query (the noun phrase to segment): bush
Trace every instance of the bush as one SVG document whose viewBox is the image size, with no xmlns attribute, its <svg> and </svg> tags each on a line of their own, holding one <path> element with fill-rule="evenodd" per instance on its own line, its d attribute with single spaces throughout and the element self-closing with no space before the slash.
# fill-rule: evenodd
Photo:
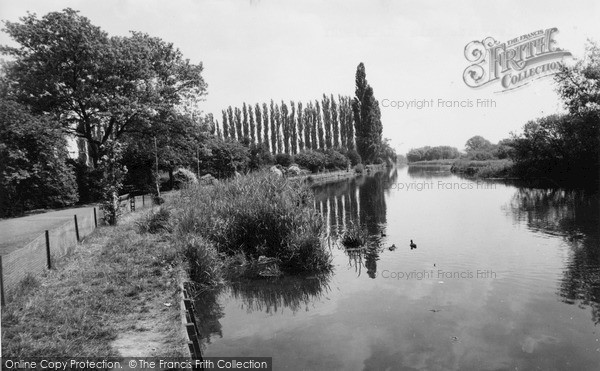
<svg viewBox="0 0 600 371">
<path fill-rule="evenodd" d="M 249 158 L 250 156 L 249 166 L 251 170 L 257 170 L 264 166 L 271 165 L 275 163 L 275 157 L 270 153 L 265 145 L 261 143 L 262 144 L 252 144 L 250 147 L 250 153 Z"/>
<path fill-rule="evenodd" d="M 184 168 L 180 168 L 175 171 L 173 175 L 174 181 L 174 189 L 180 189 L 190 185 L 191 184 L 197 184 L 198 180 L 195 174 L 191 171 Z"/>
<path fill-rule="evenodd" d="M 360 227 L 361 226 L 352 222 L 351 221 L 342 235 L 341 240 L 342 245 L 346 248 L 359 248 L 364 246 L 368 241 L 368 234 L 367 230 Z"/>
<path fill-rule="evenodd" d="M 326 160 L 325 165 L 327 169 L 331 170 L 344 169 L 348 168 L 349 160 L 347 157 L 335 150 L 328 150 L 325 152 Z"/>
<path fill-rule="evenodd" d="M 276 164 L 283 166 L 285 168 L 289 167 L 292 164 L 293 160 L 292 156 L 288 154 L 282 153 L 280 153 L 275 156 L 276 162 Z"/>
<path fill-rule="evenodd" d="M 171 213 L 168 209 L 164 207 L 160 207 L 157 211 L 153 211 L 149 212 L 146 216 L 136 223 L 140 232 L 145 233 L 155 234 L 161 232 L 168 232 L 168 233 L 172 231 L 172 226 L 170 221 Z"/>
<path fill-rule="evenodd" d="M 326 157 L 323 153 L 315 151 L 310 150 L 304 151 L 300 153 L 295 156 L 295 162 L 300 166 L 310 170 L 311 172 L 315 173 L 324 168 L 326 163 Z"/>
<path fill-rule="evenodd" d="M 352 149 L 348 151 L 346 155 L 348 158 L 350 162 L 351 166 L 355 166 L 360 163 L 362 163 L 362 159 L 360 155 L 356 150 Z"/>
<path fill-rule="evenodd" d="M 361 163 L 362 164 L 357 164 L 354 168 L 355 172 L 359 174 L 362 174 L 363 173 L 365 169 L 363 164 Z"/>
<path fill-rule="evenodd" d="M 283 271 L 291 273 L 306 271 L 325 271 L 330 269 L 330 253 L 325 247 L 322 240 L 325 226 L 322 218 L 313 211 L 312 193 L 308 186 L 264 171 L 236 178 L 209 188 L 192 187 L 181 196 L 185 201 L 178 226 L 179 233 L 201 235 L 214 245 L 219 252 L 231 255 L 242 253 L 250 260 L 255 260 L 262 256 L 279 259 Z"/>
<path fill-rule="evenodd" d="M 209 173 L 218 178 L 225 178 L 233 176 L 236 171 L 246 172 L 250 162 L 249 149 L 236 141 L 230 140 L 220 140 L 214 139 L 209 141 L 200 155 L 200 160 L 204 166 L 201 169 L 203 173 Z"/>
</svg>

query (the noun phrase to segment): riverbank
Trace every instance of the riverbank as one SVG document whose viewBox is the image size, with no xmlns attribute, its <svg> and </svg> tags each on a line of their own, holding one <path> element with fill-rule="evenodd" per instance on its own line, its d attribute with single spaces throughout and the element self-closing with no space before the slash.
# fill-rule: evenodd
<svg viewBox="0 0 600 371">
<path fill-rule="evenodd" d="M 124 216 L 117 227 L 100 227 L 77 248 L 75 252 L 41 277 L 24 280 L 2 310 L 2 353 L 5 358 L 66 356 L 71 357 L 182 356 L 186 354 L 186 341 L 182 336 L 179 314 L 178 277 L 182 270 L 181 257 L 168 240 L 160 235 L 140 233 L 137 223 L 147 214 L 140 212 Z"/>
<path fill-rule="evenodd" d="M 409 163 L 409 166 L 416 167 L 442 167 L 446 168 L 453 173 L 475 178 L 496 179 L 515 179 L 513 168 L 513 162 L 507 159 L 495 160 L 487 160 L 481 161 L 462 159 L 444 159 L 442 160 L 421 161 L 417 162 Z"/>
<path fill-rule="evenodd" d="M 387 168 L 385 164 L 380 164 L 378 165 L 366 165 L 363 172 L 357 172 L 354 168 L 346 170 L 341 170 L 329 172 L 317 173 L 310 174 L 291 177 L 289 179 L 299 179 L 304 180 L 309 182 L 313 185 L 324 184 L 329 182 L 333 182 L 345 179 L 349 179 L 357 177 L 362 175 L 376 172 L 383 171 Z"/>
</svg>

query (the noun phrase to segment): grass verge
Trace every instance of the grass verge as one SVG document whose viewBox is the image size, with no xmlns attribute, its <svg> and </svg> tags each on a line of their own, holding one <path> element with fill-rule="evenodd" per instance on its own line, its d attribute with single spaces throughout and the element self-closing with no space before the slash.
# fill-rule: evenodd
<svg viewBox="0 0 600 371">
<path fill-rule="evenodd" d="M 478 178 L 507 178 L 513 176 L 513 162 L 509 160 L 504 159 L 502 160 L 489 160 L 483 161 L 463 160 L 459 160 L 454 163 L 451 168 L 451 172 Z"/>
<path fill-rule="evenodd" d="M 2 312 L 2 353 L 4 357 L 60 357 L 159 356 L 183 356 L 182 340 L 180 336 L 179 300 L 177 294 L 180 256 L 164 235 L 139 234 L 135 221 L 144 215 L 137 213 L 125 216 L 119 226 L 99 228 L 79 246 L 74 254 L 56 263 L 56 268 L 38 278 L 28 277 L 12 295 Z"/>
</svg>

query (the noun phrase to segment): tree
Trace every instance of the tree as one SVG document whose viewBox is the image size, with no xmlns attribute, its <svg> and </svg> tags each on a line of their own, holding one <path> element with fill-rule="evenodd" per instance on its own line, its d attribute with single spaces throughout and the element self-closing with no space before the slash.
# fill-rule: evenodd
<svg viewBox="0 0 600 371">
<path fill-rule="evenodd" d="M 16 216 L 27 210 L 36 208 L 59 207 L 71 205 L 78 201 L 78 196 L 74 173 L 67 163 L 66 141 L 60 124 L 45 117 L 37 117 L 32 115 L 22 106 L 12 101 L 0 99 L 0 217 Z"/>
<path fill-rule="evenodd" d="M 374 96 L 372 87 L 367 83 L 364 64 L 360 63 L 357 68 L 355 79 L 356 86 L 354 98 L 352 104 L 356 136 L 356 146 L 358 151 L 361 156 L 367 163 L 371 163 L 375 161 L 378 155 L 382 142 L 382 128 L 379 105 Z"/>
<path fill-rule="evenodd" d="M 255 136 L 256 128 L 254 120 L 254 116 L 253 107 L 252 105 L 248 105 L 249 124 L 250 136 L 250 141 L 252 144 L 256 144 L 256 138 Z"/>
<path fill-rule="evenodd" d="M 315 109 L 316 125 L 318 132 L 318 141 L 319 149 L 325 149 L 325 139 L 323 125 L 321 117 L 321 109 L 318 101 L 315 101 Z"/>
<path fill-rule="evenodd" d="M 160 111 L 180 104 L 184 99 L 205 94 L 206 86 L 201 74 L 203 69 L 202 63 L 195 65 L 184 59 L 180 51 L 171 44 L 142 33 L 133 32 L 127 37 L 110 36 L 72 9 L 66 9 L 61 12 L 51 12 L 39 19 L 35 14 L 29 14 L 16 22 L 6 22 L 5 32 L 20 45 L 16 47 L 2 46 L 0 52 L 15 59 L 5 66 L 9 96 L 31 107 L 34 114 L 48 114 L 55 118 L 68 132 L 86 140 L 93 165 L 97 166 L 101 155 L 100 146 L 111 140 L 118 140 L 127 133 L 134 132 L 150 124 L 152 118 Z"/>
<path fill-rule="evenodd" d="M 279 150 L 286 154 L 290 153 L 289 147 L 290 131 L 288 111 L 288 107 L 284 101 L 282 101 L 281 109 L 280 118 L 282 129 L 283 150 Z"/>
<path fill-rule="evenodd" d="M 333 144 L 334 148 L 340 148 L 339 133 L 339 126 L 337 110 L 337 105 L 334 99 L 334 97 L 332 93 L 331 95 L 330 102 L 331 118 L 332 126 Z"/>
<path fill-rule="evenodd" d="M 273 100 L 271 100 L 270 105 L 270 116 L 271 138 L 271 151 L 274 155 L 278 152 L 277 141 L 277 132 L 276 121 L 275 106 Z"/>
<path fill-rule="evenodd" d="M 245 137 L 243 132 L 242 115 L 241 111 L 237 106 L 234 110 L 235 123 L 236 127 L 237 140 L 241 142 Z"/>
<path fill-rule="evenodd" d="M 297 127 L 298 145 L 298 149 L 297 153 L 305 149 L 305 142 L 303 137 L 305 128 L 304 129 L 304 124 L 303 119 L 304 121 L 302 102 L 298 102 L 297 109 Z"/>
<path fill-rule="evenodd" d="M 477 135 L 473 137 L 469 139 L 468 139 L 465 145 L 465 148 L 467 152 L 479 151 L 486 151 L 491 150 L 492 146 L 491 142 L 481 136 Z"/>
<path fill-rule="evenodd" d="M 232 139 L 236 139 L 236 123 L 235 123 L 233 110 L 231 106 L 229 106 L 227 110 L 227 114 L 229 125 L 229 131 L 230 129 L 229 137 Z"/>
<path fill-rule="evenodd" d="M 263 138 L 263 142 L 265 143 L 267 149 L 269 149 L 269 135 L 268 130 L 269 126 L 268 111 L 268 107 L 266 101 L 262 106 L 262 119 L 264 130 Z M 273 147 L 270 147 L 270 152 L 273 153 Z"/>
<path fill-rule="evenodd" d="M 227 119 L 227 115 L 226 110 L 222 110 L 222 118 L 223 134 L 223 138 L 226 139 L 229 137 L 229 128 Z"/>
<path fill-rule="evenodd" d="M 244 139 L 249 139 L 250 137 L 249 132 L 248 113 L 248 108 L 245 102 L 244 101 L 242 110 L 243 116 L 243 122 L 242 120 L 243 127 L 243 131 Z"/>
<path fill-rule="evenodd" d="M 325 135 L 325 145 L 327 149 L 332 149 L 332 128 L 331 119 L 330 104 L 327 95 L 323 94 L 322 104 L 323 112 L 323 120 Z"/>
<path fill-rule="evenodd" d="M 290 129 L 290 142 L 291 154 L 296 154 L 297 152 L 297 129 L 295 116 L 296 110 L 295 102 L 291 101 L 290 103 L 291 111 L 289 116 L 288 125 Z"/>
<path fill-rule="evenodd" d="M 256 102 L 254 112 L 255 112 L 256 122 L 256 144 L 259 144 L 264 143 L 262 133 L 262 118 L 260 108 L 260 104 Z M 264 151 L 264 146 L 263 149 Z"/>
</svg>

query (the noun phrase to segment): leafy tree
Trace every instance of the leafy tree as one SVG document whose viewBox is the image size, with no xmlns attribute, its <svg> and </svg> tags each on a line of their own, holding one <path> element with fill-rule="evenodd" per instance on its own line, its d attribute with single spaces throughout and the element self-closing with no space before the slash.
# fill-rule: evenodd
<svg viewBox="0 0 600 371">
<path fill-rule="evenodd" d="M 68 157 L 65 137 L 60 124 L 45 117 L 37 117 L 32 115 L 22 106 L 12 101 L 0 99 L 0 216 L 5 217 L 18 215 L 27 210 L 36 208 L 59 207 L 71 205 L 78 201 L 78 196 L 74 173 L 66 162 Z"/>
<path fill-rule="evenodd" d="M 289 123 L 288 124 L 290 128 L 290 142 L 291 154 L 296 154 L 297 152 L 297 129 L 295 116 L 296 110 L 295 102 L 291 100 L 290 104 L 291 110 L 289 118 Z"/>
<path fill-rule="evenodd" d="M 262 106 L 262 121 L 264 130 L 263 137 L 263 142 L 266 146 L 267 149 L 269 149 L 269 135 L 268 130 L 269 126 L 268 111 L 267 103 L 265 101 Z M 270 151 L 272 154 L 274 151 L 272 147 L 271 146 Z"/>
<path fill-rule="evenodd" d="M 222 118 L 223 134 L 223 138 L 226 139 L 229 137 L 229 128 L 228 123 L 226 110 L 222 110 Z"/>
<path fill-rule="evenodd" d="M 290 139 L 290 129 L 288 112 L 288 108 L 285 102 L 282 100 L 280 118 L 282 129 L 282 136 L 281 138 L 283 142 L 283 148 L 281 151 L 286 154 L 290 153 L 289 147 Z"/>
<path fill-rule="evenodd" d="M 465 145 L 466 152 L 481 151 L 487 151 L 491 149 L 492 147 L 492 143 L 486 139 L 481 136 L 477 135 L 473 137 L 469 139 L 468 139 Z"/>
<path fill-rule="evenodd" d="M 235 123 L 233 110 L 231 106 L 229 106 L 227 110 L 228 119 L 230 134 L 229 132 L 229 137 L 232 139 L 236 139 L 236 123 Z"/>
<path fill-rule="evenodd" d="M 558 85 L 558 92 L 562 98 L 566 107 L 571 114 L 576 114 L 580 116 L 590 115 L 597 115 L 600 110 L 600 46 L 595 42 L 589 41 L 586 47 L 585 57 L 579 61 L 572 67 L 566 66 L 562 67 L 560 73 L 555 75 L 555 80 Z"/>
<path fill-rule="evenodd" d="M 337 105 L 334 98 L 333 94 L 331 94 L 330 102 L 331 118 L 332 126 L 333 144 L 334 148 L 340 148 L 339 133 L 339 126 L 337 110 Z"/>
<path fill-rule="evenodd" d="M 319 122 L 317 118 L 318 114 L 318 112 L 312 102 L 310 102 L 310 109 L 311 115 L 310 119 L 311 131 L 311 147 L 309 147 L 313 150 L 317 150 L 319 148 L 318 141 L 318 122 Z"/>
<path fill-rule="evenodd" d="M 325 146 L 328 150 L 332 148 L 332 128 L 331 119 L 330 104 L 329 99 L 327 95 L 323 94 L 322 104 L 323 112 L 323 120 L 325 136 Z"/>
<path fill-rule="evenodd" d="M 275 106 L 273 100 L 271 100 L 270 107 L 270 116 L 271 138 L 271 151 L 273 154 L 278 153 L 277 140 L 277 134 L 278 130 L 276 126 L 276 121 Z"/>
<path fill-rule="evenodd" d="M 242 123 L 243 127 L 243 133 L 245 139 L 250 138 L 249 132 L 248 113 L 248 108 L 245 102 L 244 101 L 242 111 L 243 115 L 243 119 Z"/>
<path fill-rule="evenodd" d="M 20 46 L 14 47 L 2 46 L 0 52 L 13 58 L 5 67 L 9 96 L 31 107 L 35 114 L 49 114 L 56 118 L 68 132 L 86 139 L 93 165 L 97 166 L 101 156 L 100 146 L 111 140 L 119 140 L 126 134 L 148 126 L 159 111 L 179 104 L 186 99 L 203 95 L 206 89 L 206 85 L 201 75 L 202 63 L 195 65 L 184 59 L 180 51 L 171 44 L 142 33 L 133 32 L 127 37 L 110 36 L 72 9 L 66 9 L 61 12 L 52 12 L 40 18 L 31 13 L 16 22 L 6 22 L 5 32 Z"/>
<path fill-rule="evenodd" d="M 256 102 L 254 111 L 256 119 L 256 144 L 264 143 L 262 133 L 262 118 L 260 108 L 260 104 Z"/>
<path fill-rule="evenodd" d="M 236 128 L 237 140 L 241 142 L 245 137 L 243 132 L 242 115 L 241 111 L 242 110 L 237 107 L 234 109 L 234 113 Z"/>
<path fill-rule="evenodd" d="M 318 129 L 318 141 L 319 149 L 325 149 L 325 141 L 324 130 L 322 121 L 321 116 L 321 109 L 318 101 L 315 101 L 315 109 L 316 125 Z"/>
<path fill-rule="evenodd" d="M 245 172 L 248 168 L 250 161 L 248 148 L 237 141 L 229 140 L 220 140 L 212 138 L 205 142 L 200 153 L 200 160 L 202 165 L 201 170 L 204 175 L 208 173 L 220 178 L 225 177 L 230 177 L 234 175 L 236 171 L 241 172 Z"/>
<path fill-rule="evenodd" d="M 294 153 L 298 153 L 301 151 L 305 149 L 304 132 L 305 128 L 303 120 L 304 120 L 303 111 L 303 107 L 302 102 L 298 102 L 297 107 L 297 139 L 298 137 L 297 146 L 297 151 Z"/>
<path fill-rule="evenodd" d="M 255 144 L 256 142 L 255 131 L 256 133 L 256 128 L 254 120 L 254 116 L 253 107 L 252 105 L 248 105 L 249 125 L 251 143 Z"/>
<path fill-rule="evenodd" d="M 277 149 L 277 153 L 284 153 L 283 138 L 281 127 L 282 125 L 282 117 L 281 110 L 278 104 L 275 104 L 275 109 L 274 113 L 275 113 L 276 135 Z"/>
<path fill-rule="evenodd" d="M 374 162 L 379 152 L 382 141 L 382 128 L 379 105 L 374 96 L 372 87 L 367 83 L 364 64 L 360 63 L 357 68 L 355 80 L 356 84 L 355 95 L 352 104 L 353 113 L 356 132 L 356 143 L 357 149 L 362 158 L 368 163 Z"/>
</svg>

